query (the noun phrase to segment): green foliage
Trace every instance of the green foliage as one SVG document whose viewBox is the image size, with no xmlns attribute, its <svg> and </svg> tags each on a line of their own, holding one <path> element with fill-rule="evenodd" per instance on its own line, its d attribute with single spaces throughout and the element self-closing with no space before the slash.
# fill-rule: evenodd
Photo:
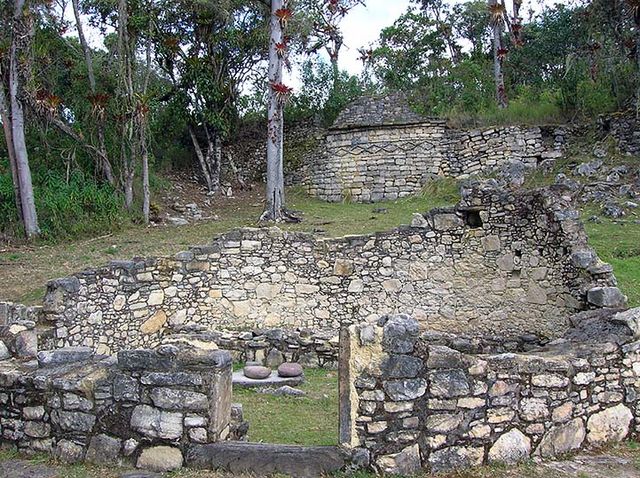
<svg viewBox="0 0 640 478">
<path fill-rule="evenodd" d="M 545 6 L 539 14 L 530 17 L 523 25 L 524 44 L 518 48 L 511 44 L 503 65 L 510 106 L 504 110 L 496 107 L 491 38 L 486 1 L 476 0 L 459 3 L 452 7 L 440 0 L 414 0 L 422 7 L 420 11 L 410 8 L 390 26 L 382 30 L 378 41 L 371 49 L 370 71 L 385 88 L 410 91 L 415 109 L 422 114 L 449 117 L 453 123 L 462 125 L 565 122 L 577 118 L 588 118 L 620 108 L 628 107 L 638 87 L 639 65 L 634 64 L 633 33 L 625 10 L 603 0 L 567 5 Z"/>
<path fill-rule="evenodd" d="M 109 186 L 97 183 L 80 172 L 73 172 L 67 180 L 62 174 L 52 171 L 38 171 L 34 176 L 35 200 L 44 240 L 57 241 L 104 233 L 116 230 L 126 222 L 127 216 L 123 211 L 121 198 Z M 0 174 L 0 231 L 9 235 L 16 235 L 20 228 L 14 200 L 13 189 L 10 174 Z"/>
<path fill-rule="evenodd" d="M 350 75 L 344 71 L 339 72 L 337 80 L 334 84 L 333 72 L 331 66 L 323 60 L 317 58 L 314 60 L 309 59 L 302 64 L 301 73 L 302 86 L 299 93 L 294 96 L 285 109 L 285 121 L 293 121 L 310 118 L 318 120 L 325 126 L 330 126 L 335 120 L 344 107 L 368 90 L 366 84 L 355 76 Z"/>
</svg>

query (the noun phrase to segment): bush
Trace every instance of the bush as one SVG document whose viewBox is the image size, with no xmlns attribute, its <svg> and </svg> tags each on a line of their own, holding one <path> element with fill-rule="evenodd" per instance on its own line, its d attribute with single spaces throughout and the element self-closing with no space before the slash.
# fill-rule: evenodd
<svg viewBox="0 0 640 478">
<path fill-rule="evenodd" d="M 97 183 L 80 172 L 73 172 L 67 180 L 61 173 L 47 171 L 34 174 L 33 178 L 36 206 L 43 240 L 57 241 L 112 231 L 121 227 L 129 217 L 124 210 L 122 198 L 110 186 Z M 9 236 L 17 236 L 21 235 L 17 211 L 15 205 L 11 175 L 3 172 L 0 176 L 0 231 Z"/>
</svg>

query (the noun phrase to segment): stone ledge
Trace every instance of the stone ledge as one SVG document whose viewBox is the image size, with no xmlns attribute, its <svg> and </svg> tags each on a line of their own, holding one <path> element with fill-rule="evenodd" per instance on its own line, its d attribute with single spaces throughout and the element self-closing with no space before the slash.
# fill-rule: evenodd
<svg viewBox="0 0 640 478">
<path fill-rule="evenodd" d="M 348 454 L 339 447 L 308 447 L 293 445 L 279 445 L 237 442 L 226 442 L 206 445 L 199 445 L 190 447 L 186 455 L 186 466 L 197 469 L 222 470 L 234 473 L 254 473 L 260 476 L 270 475 L 276 473 L 299 477 L 317 477 L 338 471 L 344 467 L 347 462 Z"/>
</svg>

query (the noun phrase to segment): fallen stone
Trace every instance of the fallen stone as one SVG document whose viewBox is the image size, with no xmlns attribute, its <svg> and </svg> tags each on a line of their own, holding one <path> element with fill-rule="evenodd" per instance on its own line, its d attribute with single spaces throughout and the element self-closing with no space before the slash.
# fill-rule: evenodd
<svg viewBox="0 0 640 478">
<path fill-rule="evenodd" d="M 189 468 L 209 470 L 224 470 L 233 474 L 252 473 L 262 476 L 267 476 L 275 474 L 302 477 L 318 477 L 328 475 L 343 468 L 346 462 L 346 455 L 339 447 L 327 446 L 308 447 L 293 445 L 279 445 L 237 442 L 221 442 L 212 444 L 191 446 L 187 452 L 186 464 Z"/>
<path fill-rule="evenodd" d="M 588 302 L 598 307 L 615 308 L 623 308 L 626 304 L 626 298 L 622 292 L 616 287 L 596 287 L 589 290 L 587 294 L 587 298 Z"/>
<path fill-rule="evenodd" d="M 178 448 L 166 446 L 158 446 L 149 448 L 143 450 L 136 463 L 136 467 L 157 472 L 166 472 L 178 470 L 183 467 L 183 457 L 182 453 Z"/>
<path fill-rule="evenodd" d="M 302 390 L 286 385 L 278 388 L 266 388 L 258 389 L 257 392 L 260 393 L 273 395 L 280 396 L 305 396 L 306 392 Z"/>
<path fill-rule="evenodd" d="M 0 339 L 0 360 L 5 360 L 12 357 L 7 347 L 4 342 Z"/>
<path fill-rule="evenodd" d="M 184 226 L 189 224 L 188 220 L 184 218 L 180 217 L 169 217 L 168 216 L 167 221 L 170 225 L 177 226 Z"/>
<path fill-rule="evenodd" d="M 64 478 L 57 470 L 41 464 L 35 464 L 27 461 L 19 460 L 8 460 L 4 461 L 0 461 L 0 477 L 7 478 Z"/>
</svg>

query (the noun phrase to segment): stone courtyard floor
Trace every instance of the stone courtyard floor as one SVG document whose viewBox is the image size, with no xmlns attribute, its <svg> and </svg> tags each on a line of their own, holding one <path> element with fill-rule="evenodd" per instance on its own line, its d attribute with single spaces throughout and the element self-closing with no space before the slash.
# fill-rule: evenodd
<svg viewBox="0 0 640 478">
<path fill-rule="evenodd" d="M 487 467 L 438 475 L 437 478 L 640 478 L 640 446 L 632 441 L 600 452 L 585 452 L 561 460 L 538 463 L 531 462 L 515 467 Z M 237 476 L 218 472 L 196 471 L 184 470 L 164 475 L 121 469 L 113 469 L 85 466 L 64 466 L 40 459 L 24 459 L 8 452 L 0 452 L 0 478 L 209 478 L 229 478 Z M 371 478 L 375 475 L 359 472 L 351 476 L 355 478 Z M 424 475 L 420 478 L 435 478 L 435 475 Z M 341 474 L 340 478 L 350 476 Z"/>
</svg>

